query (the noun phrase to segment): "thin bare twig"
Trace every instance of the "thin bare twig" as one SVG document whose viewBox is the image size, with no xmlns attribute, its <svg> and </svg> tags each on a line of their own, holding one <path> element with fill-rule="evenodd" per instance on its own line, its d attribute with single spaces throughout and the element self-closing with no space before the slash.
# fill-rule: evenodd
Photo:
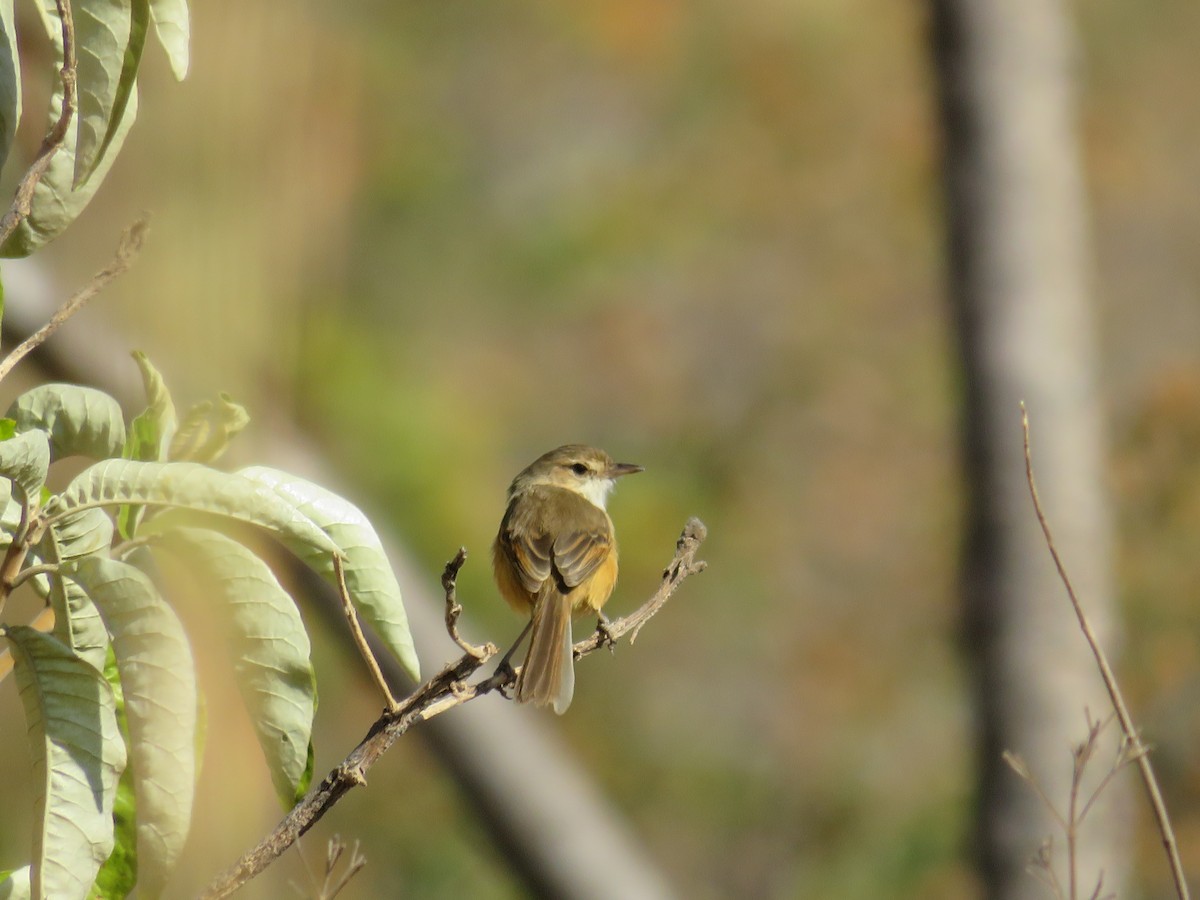
<svg viewBox="0 0 1200 900">
<path fill-rule="evenodd" d="M 387 710 L 394 711 L 398 705 L 391 691 L 375 657 L 369 646 L 361 629 L 356 610 L 353 605 L 346 582 L 343 557 L 339 554 L 333 556 L 334 569 L 337 580 L 339 593 L 352 636 L 357 649 L 367 666 L 373 679 L 385 698 Z"/>
<path fill-rule="evenodd" d="M 141 218 L 128 227 L 123 234 L 114 258 L 106 267 L 98 272 L 57 310 L 48 322 L 13 349 L 0 365 L 0 381 L 4 378 L 20 360 L 41 344 L 84 305 L 102 291 L 105 287 L 131 267 L 140 252 L 148 226 L 147 218 Z"/>
<path fill-rule="evenodd" d="M 1021 757 L 1008 751 L 1003 752 L 1003 758 L 1016 774 L 1031 787 L 1066 838 L 1068 887 L 1065 892 L 1053 868 L 1053 836 L 1044 841 L 1027 868 L 1058 900 L 1078 900 L 1077 842 L 1080 829 L 1097 799 L 1119 771 L 1133 760 L 1127 751 L 1127 743 L 1123 736 L 1114 761 L 1081 808 L 1079 804 L 1085 772 L 1097 752 L 1101 735 L 1116 715 L 1111 715 L 1103 721 L 1093 720 L 1086 707 L 1084 711 L 1087 727 L 1087 738 L 1072 748 L 1072 775 L 1067 814 L 1060 813 Z M 1088 900 L 1099 900 L 1103 888 L 1102 871 Z"/>
<path fill-rule="evenodd" d="M 0 221 L 0 246 L 6 241 L 30 213 L 33 194 L 36 187 L 49 168 L 53 157 L 64 141 L 77 108 L 77 66 L 72 8 L 69 0 L 56 0 L 56 6 L 61 25 L 63 49 L 63 61 L 60 73 L 63 89 L 63 101 L 59 116 L 45 136 L 37 154 L 18 185 L 9 209 Z"/>
<path fill-rule="evenodd" d="M 1141 740 L 1111 667 L 1090 624 L 1058 553 L 1048 521 L 1043 511 L 1034 478 L 1030 445 L 1030 429 L 1027 411 L 1023 402 L 1021 406 L 1026 476 L 1036 515 L 1059 576 L 1066 590 L 1082 631 L 1094 657 L 1122 730 L 1129 743 L 1131 756 L 1135 759 L 1156 820 L 1162 843 L 1167 856 L 1178 900 L 1189 900 L 1190 895 L 1176 839 L 1156 777 L 1145 746 Z"/>
<path fill-rule="evenodd" d="M 357 747 L 294 807 L 269 835 L 208 886 L 201 896 L 205 900 L 227 897 L 263 870 L 306 832 L 352 788 L 366 783 L 366 773 L 391 746 L 414 725 L 510 684 L 515 677 L 511 667 L 473 684 L 468 681 L 491 657 L 467 651 L 385 713 L 373 724 Z M 665 571 L 659 589 L 638 611 L 625 620 L 616 638 L 647 620 L 657 611 L 685 578 L 704 569 L 704 563 L 693 559 L 707 531 L 698 519 L 690 519 L 677 545 L 675 557 Z M 598 634 L 575 645 L 576 656 L 584 656 L 605 645 Z M 447 594 L 451 592 L 459 570 L 451 564 L 447 566 Z M 494 646 L 483 645 L 494 653 Z"/>
<path fill-rule="evenodd" d="M 319 886 L 314 875 L 309 870 L 310 890 L 314 900 L 332 900 L 346 888 L 350 882 L 366 864 L 366 858 L 360 851 L 359 841 L 355 842 L 344 868 L 339 875 L 337 869 L 348 846 L 340 836 L 335 834 L 327 843 L 323 877 Z M 292 884 L 298 894 L 308 895 L 310 891 L 305 891 Z"/>
<path fill-rule="evenodd" d="M 706 526 L 697 518 L 690 518 L 676 544 L 676 554 L 670 565 L 664 570 L 659 589 L 644 605 L 627 617 L 600 623 L 592 635 L 574 644 L 574 654 L 578 658 L 601 647 L 613 644 L 628 632 L 631 645 L 642 628 L 666 603 L 680 583 L 689 576 L 703 571 L 707 565 L 704 561 L 695 559 L 695 555 L 707 535 Z"/>
<path fill-rule="evenodd" d="M 484 661 L 499 652 L 494 644 L 474 645 L 462 638 L 458 628 L 458 621 L 463 610 L 457 600 L 456 591 L 457 576 L 467 558 L 467 549 L 461 546 L 456 555 L 446 564 L 441 581 L 445 594 L 445 623 L 448 634 L 458 647 L 467 654 Z"/>
</svg>

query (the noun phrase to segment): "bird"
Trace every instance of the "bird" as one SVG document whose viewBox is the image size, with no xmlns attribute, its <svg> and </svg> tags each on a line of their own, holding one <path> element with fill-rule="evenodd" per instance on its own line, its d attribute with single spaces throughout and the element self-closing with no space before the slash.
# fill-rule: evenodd
<svg viewBox="0 0 1200 900">
<path fill-rule="evenodd" d="M 506 508 L 493 545 L 493 572 L 499 591 L 511 607 L 531 619 L 514 646 L 514 650 L 529 633 L 529 650 L 516 680 L 515 699 L 519 702 L 552 707 L 560 716 L 571 705 L 574 687 L 572 615 L 590 611 L 598 614 L 614 590 L 618 571 L 618 551 L 612 522 L 606 510 L 606 501 L 618 478 L 645 470 L 641 465 L 615 462 L 607 452 L 582 444 L 567 444 L 545 453 L 516 475 L 508 489 Z"/>
</svg>

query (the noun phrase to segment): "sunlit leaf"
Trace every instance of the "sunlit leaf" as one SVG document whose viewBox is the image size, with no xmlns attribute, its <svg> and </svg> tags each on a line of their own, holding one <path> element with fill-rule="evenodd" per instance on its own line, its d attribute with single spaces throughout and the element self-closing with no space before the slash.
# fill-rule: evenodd
<svg viewBox="0 0 1200 900">
<path fill-rule="evenodd" d="M 137 107 L 137 87 L 131 91 L 124 113 L 104 152 L 84 184 L 75 187 L 75 161 L 78 130 L 70 129 L 35 189 L 29 214 L 0 248 L 0 256 L 12 258 L 26 256 L 58 236 L 86 207 L 106 175 L 136 117 Z M 49 104 L 50 123 L 58 121 L 63 103 L 63 90 L 59 74 L 62 64 L 62 35 L 53 0 L 39 0 L 33 4 L 41 16 L 44 29 L 55 47 L 55 58 L 53 66 L 54 91 Z M 83 56 L 81 47 L 80 64 Z"/>
<path fill-rule="evenodd" d="M 0 443 L 0 477 L 8 479 L 17 491 L 18 499 L 27 504 L 38 497 L 47 477 L 50 461 L 50 447 L 48 434 L 35 431 L 16 436 Z"/>
<path fill-rule="evenodd" d="M 19 396 L 10 406 L 7 415 L 15 420 L 17 431 L 22 433 L 37 430 L 50 434 L 51 457 L 54 461 L 75 454 L 98 460 L 118 455 L 125 443 L 125 427 L 121 407 L 111 396 L 94 388 L 69 384 L 51 383 L 36 387 Z"/>
<path fill-rule="evenodd" d="M 142 376 L 147 405 L 145 409 L 134 418 L 122 454 L 123 458 L 147 461 L 165 461 L 167 448 L 177 426 L 176 410 L 169 391 L 162 376 L 143 352 L 135 351 L 133 355 Z"/>
<path fill-rule="evenodd" d="M 234 401 L 227 394 L 221 393 L 216 403 L 204 401 L 193 406 L 181 422 L 170 444 L 168 458 L 175 461 L 212 462 L 223 454 L 232 440 L 249 422 L 249 417 L 244 407 Z"/>
<path fill-rule="evenodd" d="M 17 683 L 25 710 L 33 767 L 36 810 L 31 878 L 34 897 L 84 898 L 113 846 L 113 803 L 118 778 L 125 765 L 125 748 L 117 726 L 112 691 L 100 672 L 76 656 L 56 638 L 25 626 L 13 626 L 4 630 L 13 650 Z"/>
<path fill-rule="evenodd" d="M 165 461 L 168 446 L 177 424 L 175 408 L 169 392 L 161 375 L 143 352 L 135 351 L 133 356 L 140 369 L 147 399 L 147 407 L 132 420 L 122 452 L 122 458 L 146 461 Z M 134 536 L 143 508 L 135 505 L 121 506 L 117 517 L 118 527 L 123 538 L 128 540 Z"/>
<path fill-rule="evenodd" d="M 338 548 L 323 531 L 267 487 L 235 474 L 225 473 L 194 463 L 158 463 L 111 459 L 93 465 L 78 475 L 62 493 L 52 498 L 45 507 L 45 514 L 51 521 L 78 509 L 133 503 L 149 506 L 171 506 L 226 517 L 264 528 L 290 547 L 304 548 L 309 554 L 336 553 Z M 145 527 L 153 525 L 152 519 Z"/>
<path fill-rule="evenodd" d="M 5 873 L 0 873 L 0 900 L 29 900 L 32 896 L 30 867 L 26 866 L 16 870 Z"/>
<path fill-rule="evenodd" d="M 139 893 L 150 898 L 159 895 L 182 849 L 190 823 L 195 777 L 195 737 L 197 698 L 193 659 L 182 625 L 146 575 L 131 565 L 105 557 L 89 556 L 63 566 L 62 573 L 82 586 L 100 612 L 112 636 L 113 650 L 118 668 L 131 741 L 130 750 L 136 798 Z"/>
<path fill-rule="evenodd" d="M 311 732 L 316 703 L 315 679 L 310 660 L 310 641 L 294 602 L 278 583 L 270 568 L 243 544 L 223 534 L 203 528 L 181 527 L 167 531 L 151 544 L 156 552 L 163 547 L 188 565 L 189 575 L 214 588 L 215 596 L 223 602 L 228 620 L 237 682 L 265 756 L 275 789 L 285 808 L 290 808 L 307 790 L 312 773 Z"/>
<path fill-rule="evenodd" d="M 376 532 L 365 515 L 353 504 L 326 489 L 290 474 L 266 467 L 252 467 L 239 471 L 240 475 L 273 490 L 329 536 L 343 556 L 347 586 L 356 607 L 414 680 L 419 680 L 419 666 L 397 580 Z M 332 583 L 337 584 L 332 560 L 298 546 L 292 548 L 308 565 Z"/>
<path fill-rule="evenodd" d="M 150 5 L 157 39 L 167 54 L 174 78 L 181 81 L 186 77 L 189 65 L 189 12 L 186 0 L 151 0 Z"/>
<path fill-rule="evenodd" d="M 74 179 L 75 188 L 85 182 L 115 136 L 135 86 L 150 22 L 149 0 L 79 0 L 73 4 L 79 45 L 79 132 Z M 112 42 L 124 34 L 123 50 L 118 53 Z M 96 81 L 85 80 L 94 74 Z M 92 66 L 84 66 L 85 61 L 93 62 Z"/>
<path fill-rule="evenodd" d="M 99 671 L 103 669 L 108 647 L 108 633 L 100 616 L 87 594 L 76 584 L 56 574 L 36 576 L 34 586 L 42 596 L 48 597 L 55 613 L 54 635 Z M 113 532 L 112 522 L 102 509 L 90 508 L 66 517 L 48 527 L 40 542 L 31 551 L 31 562 L 56 565 L 95 553 L 106 553 L 112 542 Z"/>
<path fill-rule="evenodd" d="M 132 765 L 127 765 L 119 780 L 114 805 L 114 848 L 98 873 L 95 881 L 94 896 L 106 900 L 123 900 L 136 886 L 137 866 L 136 800 Z M 118 725 L 122 739 L 128 748 L 131 740 L 124 705 L 123 693 L 115 657 L 110 647 L 104 663 L 104 676 L 113 691 Z"/>
<path fill-rule="evenodd" d="M 13 0 L 0 0 L 0 168 L 5 164 L 16 133 L 21 111 L 21 77 L 15 25 Z"/>
</svg>

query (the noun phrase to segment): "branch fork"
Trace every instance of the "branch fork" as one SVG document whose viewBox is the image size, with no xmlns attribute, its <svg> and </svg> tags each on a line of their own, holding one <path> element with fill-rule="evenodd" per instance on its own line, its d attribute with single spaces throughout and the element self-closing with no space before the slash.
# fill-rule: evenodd
<svg viewBox="0 0 1200 900">
<path fill-rule="evenodd" d="M 462 609 L 456 598 L 456 579 L 467 557 L 463 548 L 446 565 L 442 580 L 446 598 L 446 624 L 448 636 L 464 653 L 459 659 L 450 663 L 404 698 L 396 702 L 379 675 L 380 685 L 389 706 L 372 725 L 358 746 L 294 807 L 268 836 L 210 884 L 200 897 L 211 900 L 228 896 L 267 867 L 308 830 L 352 788 L 366 783 L 367 771 L 410 727 L 493 691 L 501 691 L 516 680 L 512 666 L 502 666 L 490 676 L 474 683 L 469 679 L 499 651 L 494 644 L 473 645 L 463 639 L 457 629 Z M 676 546 L 675 555 L 655 593 L 633 614 L 608 624 L 574 646 L 576 658 L 585 656 L 631 632 L 631 641 L 641 627 L 658 612 L 685 579 L 704 570 L 705 563 L 694 558 L 707 533 L 704 524 L 694 518 L 689 520 Z M 368 666 L 377 672 L 379 667 L 368 647 L 356 637 L 356 644 L 368 659 Z M 344 577 L 339 576 L 339 583 L 345 599 Z"/>
</svg>

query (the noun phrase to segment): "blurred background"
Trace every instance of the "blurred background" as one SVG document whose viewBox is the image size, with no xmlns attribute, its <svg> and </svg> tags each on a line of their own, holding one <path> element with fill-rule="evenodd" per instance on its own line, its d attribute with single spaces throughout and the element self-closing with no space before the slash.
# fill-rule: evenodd
<svg viewBox="0 0 1200 900">
<path fill-rule="evenodd" d="M 971 863 L 973 746 L 957 587 L 963 496 L 956 426 L 960 393 L 945 286 L 936 107 L 925 8 L 920 3 L 628 0 L 409 3 L 209 0 L 194 5 L 192 74 L 177 86 L 156 47 L 149 55 L 139 120 L 95 203 L 39 261 L 64 296 L 106 262 L 121 229 L 145 208 L 154 228 L 138 266 L 67 327 L 108 326 L 152 357 L 183 404 L 229 390 L 255 417 L 231 463 L 259 462 L 254 437 L 296 419 L 338 466 L 344 492 L 408 542 L 430 588 L 460 543 L 473 552 L 459 584 L 475 636 L 507 643 L 521 624 L 496 597 L 485 560 L 511 476 L 545 449 L 571 440 L 593 443 L 648 470 L 621 485 L 610 506 L 622 547 L 622 577 L 610 609 L 622 615 L 649 596 L 689 514 L 709 525 L 708 572 L 690 581 L 633 646 L 582 661 L 570 714 L 551 723 L 685 897 L 968 898 L 981 895 Z M 1200 108 L 1200 6 L 1188 0 L 1085 0 L 1069 7 L 1079 33 L 1080 118 L 1092 234 L 1124 637 L 1121 673 L 1155 755 L 1189 869 L 1200 868 L 1199 652 L 1195 613 L 1200 505 Z M 332 832 L 361 842 L 369 863 L 343 896 L 512 898 L 524 891 L 426 745 L 408 738 L 304 842 L 314 869 Z M 279 811 L 217 648 L 206 647 L 202 613 L 195 637 L 204 662 L 210 734 L 193 841 L 176 884 L 187 897 L 278 821 Z M 359 664 L 316 628 L 319 774 L 354 746 L 379 709 Z M 1126 823 L 1138 853 L 1131 896 L 1165 897 L 1169 881 L 1144 813 Z M 26 859 L 28 801 L 18 784 L 4 804 L 0 868 Z M 247 890 L 248 897 L 290 897 L 307 876 L 293 853 Z M 4 738 L 0 766 L 25 766 L 21 741 Z M 14 690 L 0 691 L 2 721 L 20 721 Z M 28 146 L 41 137 L 42 122 L 25 122 Z"/>
</svg>

